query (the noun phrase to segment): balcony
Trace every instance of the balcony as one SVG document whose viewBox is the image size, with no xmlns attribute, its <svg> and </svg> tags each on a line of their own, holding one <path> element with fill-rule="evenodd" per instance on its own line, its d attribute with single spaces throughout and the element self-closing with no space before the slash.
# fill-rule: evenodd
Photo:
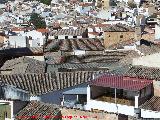
<svg viewBox="0 0 160 120">
<path fill-rule="evenodd" d="M 116 103 L 119 104 L 130 106 L 134 106 L 134 100 L 124 99 L 126 98 L 118 98 L 120 97 L 116 98 Z M 111 103 L 115 103 L 115 97 L 102 95 L 103 96 L 100 96 L 94 99 L 98 101 L 102 101 Z"/>
<path fill-rule="evenodd" d="M 95 110 L 95 109 L 99 111 L 103 111 L 101 110 L 106 111 L 112 113 L 122 114 L 127 115 L 133 116 L 135 114 L 134 111 L 134 106 L 123 105 L 119 104 L 111 103 L 110 102 L 95 100 L 97 99 L 93 100 L 91 100 L 93 99 L 89 100 L 85 106 L 85 110 Z"/>
</svg>

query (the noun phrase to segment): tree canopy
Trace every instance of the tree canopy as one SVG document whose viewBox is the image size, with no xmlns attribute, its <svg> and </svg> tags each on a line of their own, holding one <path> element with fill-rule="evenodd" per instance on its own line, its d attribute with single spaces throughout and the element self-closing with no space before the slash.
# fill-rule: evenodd
<svg viewBox="0 0 160 120">
<path fill-rule="evenodd" d="M 46 28 L 46 24 L 44 19 L 38 14 L 36 13 L 32 13 L 31 17 L 30 18 L 30 22 L 37 28 L 35 29 L 42 28 Z"/>
<path fill-rule="evenodd" d="M 50 5 L 52 0 L 37 0 L 35 1 L 39 1 L 44 4 L 49 5 Z"/>
</svg>

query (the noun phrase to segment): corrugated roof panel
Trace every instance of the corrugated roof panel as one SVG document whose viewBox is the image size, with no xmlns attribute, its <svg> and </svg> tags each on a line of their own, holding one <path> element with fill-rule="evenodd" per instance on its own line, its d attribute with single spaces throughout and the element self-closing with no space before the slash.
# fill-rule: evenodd
<svg viewBox="0 0 160 120">
<path fill-rule="evenodd" d="M 107 74 L 105 75 L 104 75 L 90 82 L 90 85 L 92 85 L 106 87 L 121 89 L 136 91 L 140 90 L 147 86 L 153 82 L 152 80 L 145 79 L 135 78 L 125 77 L 121 75 L 115 75 Z"/>
</svg>

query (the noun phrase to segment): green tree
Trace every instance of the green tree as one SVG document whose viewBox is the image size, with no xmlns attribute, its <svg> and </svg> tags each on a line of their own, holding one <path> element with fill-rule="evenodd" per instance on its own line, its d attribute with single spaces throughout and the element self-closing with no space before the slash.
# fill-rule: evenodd
<svg viewBox="0 0 160 120">
<path fill-rule="evenodd" d="M 36 0 L 37 1 L 38 1 L 42 3 L 47 5 L 51 5 L 51 1 L 53 0 Z M 33 1 L 35 1 L 33 0 L 31 0 Z"/>
<path fill-rule="evenodd" d="M 32 13 L 31 17 L 30 18 L 30 22 L 37 28 L 35 29 L 42 28 L 46 28 L 46 24 L 44 19 L 38 14 L 36 13 Z"/>
</svg>

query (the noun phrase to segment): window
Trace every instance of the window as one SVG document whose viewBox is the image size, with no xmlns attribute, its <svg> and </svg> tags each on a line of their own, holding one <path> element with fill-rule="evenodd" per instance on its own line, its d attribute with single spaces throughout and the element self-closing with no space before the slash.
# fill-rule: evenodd
<svg viewBox="0 0 160 120">
<path fill-rule="evenodd" d="M 68 39 L 68 36 L 65 36 L 65 39 Z"/>
<path fill-rule="evenodd" d="M 5 118 L 8 118 L 7 112 L 6 111 L 4 112 Z"/>
<path fill-rule="evenodd" d="M 58 36 L 55 36 L 55 39 L 58 39 Z"/>
<path fill-rule="evenodd" d="M 73 38 L 77 38 L 77 36 L 73 36 Z"/>
<path fill-rule="evenodd" d="M 120 35 L 120 38 L 123 38 L 123 35 Z"/>
</svg>

